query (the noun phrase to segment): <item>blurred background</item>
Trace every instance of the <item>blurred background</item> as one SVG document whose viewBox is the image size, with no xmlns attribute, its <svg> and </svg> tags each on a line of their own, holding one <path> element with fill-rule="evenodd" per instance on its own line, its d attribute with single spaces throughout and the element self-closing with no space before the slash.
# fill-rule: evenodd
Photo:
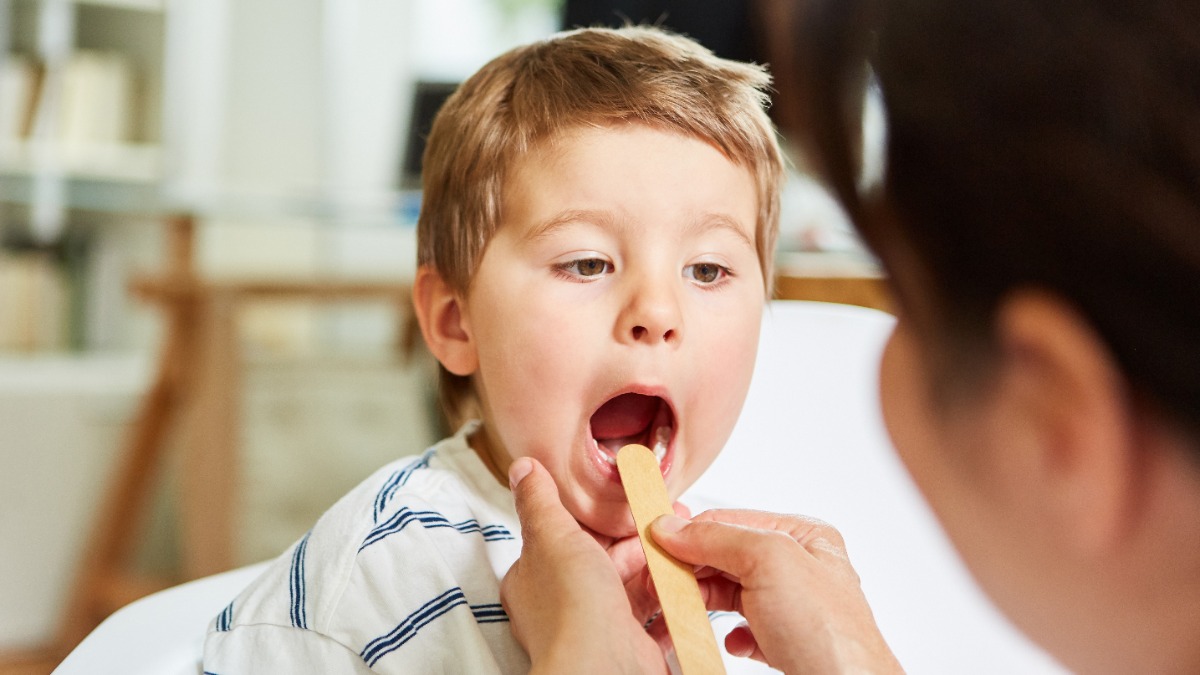
<svg viewBox="0 0 1200 675">
<path fill-rule="evenodd" d="M 414 267 L 422 138 L 436 109 L 456 84 L 500 51 L 568 26 L 653 22 L 690 34 L 723 56 L 770 63 L 769 2 L 579 2 L 563 0 L 0 0 L 0 673 L 44 673 L 103 616 L 145 592 L 278 554 L 342 493 L 389 459 L 421 450 L 445 433 L 434 405 L 432 364 L 412 332 L 406 292 Z M 877 273 L 828 197 L 799 172 L 792 172 L 785 194 L 779 260 L 783 295 L 887 307 Z M 881 136 L 877 118 L 867 126 L 869 145 Z"/>
</svg>

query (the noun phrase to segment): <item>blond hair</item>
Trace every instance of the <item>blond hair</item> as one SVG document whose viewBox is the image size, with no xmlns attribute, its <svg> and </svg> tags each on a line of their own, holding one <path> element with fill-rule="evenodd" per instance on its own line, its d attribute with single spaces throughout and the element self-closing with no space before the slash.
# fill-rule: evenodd
<svg viewBox="0 0 1200 675">
<path fill-rule="evenodd" d="M 753 172 L 758 194 L 756 245 L 767 294 L 772 287 L 772 258 L 778 230 L 780 185 L 784 165 L 773 125 L 766 113 L 770 77 L 763 67 L 719 58 L 692 40 L 648 26 L 628 26 L 620 29 L 592 28 L 569 31 L 509 51 L 483 66 L 447 100 L 433 122 L 423 159 L 423 194 L 418 226 L 418 265 L 431 265 L 452 288 L 465 294 L 484 250 L 501 221 L 502 190 L 508 168 L 536 144 L 578 126 L 634 122 L 684 134 L 710 143 L 736 164 Z M 471 393 L 470 380 L 441 369 L 441 401 L 449 423 L 454 426 L 476 411 L 465 408 Z"/>
</svg>

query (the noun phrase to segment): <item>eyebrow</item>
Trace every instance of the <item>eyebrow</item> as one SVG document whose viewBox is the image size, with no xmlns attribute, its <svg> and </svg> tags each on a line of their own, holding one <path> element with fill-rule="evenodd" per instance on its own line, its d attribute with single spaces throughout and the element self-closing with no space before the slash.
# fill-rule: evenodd
<svg viewBox="0 0 1200 675">
<path fill-rule="evenodd" d="M 611 227 L 614 223 L 614 219 L 609 212 L 600 210 L 582 210 L 573 209 L 563 211 L 531 228 L 525 235 L 525 239 L 529 241 L 535 241 L 549 236 L 558 230 L 575 223 L 585 223 L 598 225 L 602 227 Z"/>
<path fill-rule="evenodd" d="M 714 230 L 721 230 L 728 231 L 752 250 L 756 250 L 754 243 L 746 234 L 735 218 L 722 213 L 705 213 L 687 228 L 688 235 L 695 235 Z"/>
<path fill-rule="evenodd" d="M 558 230 L 576 223 L 592 224 L 605 228 L 616 227 L 616 221 L 610 212 L 601 210 L 581 209 L 572 209 L 563 211 L 536 225 L 525 234 L 524 239 L 532 241 L 548 237 Z M 732 234 L 749 248 L 755 250 L 754 242 L 749 238 L 736 220 L 730 216 L 720 213 L 705 213 L 690 224 L 685 230 L 686 235 L 694 236 L 713 230 L 723 230 Z"/>
</svg>

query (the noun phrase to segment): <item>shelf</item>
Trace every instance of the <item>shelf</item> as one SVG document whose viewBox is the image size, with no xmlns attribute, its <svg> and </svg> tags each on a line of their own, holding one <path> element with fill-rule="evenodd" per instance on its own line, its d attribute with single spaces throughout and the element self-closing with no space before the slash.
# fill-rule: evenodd
<svg viewBox="0 0 1200 675">
<path fill-rule="evenodd" d="M 153 144 L 117 144 L 78 146 L 74 147 L 33 142 L 0 141 L 0 203 L 33 204 L 38 200 L 38 180 L 61 181 L 63 204 L 68 207 L 109 212 L 156 212 L 164 208 L 161 193 L 160 147 Z"/>
<path fill-rule="evenodd" d="M 776 273 L 781 276 L 834 278 L 856 278 L 879 279 L 884 276 L 876 260 L 864 251 L 854 251 L 799 252 L 793 251 L 780 251 L 776 257 Z"/>
<path fill-rule="evenodd" d="M 164 13 L 166 0 L 72 0 L 73 5 L 136 11 L 150 13 Z M 17 0 L 33 4 L 39 0 Z"/>
<path fill-rule="evenodd" d="M 71 146 L 54 143 L 4 140 L 0 142 L 0 175 L 33 177 L 39 175 L 60 175 L 67 178 L 133 183 L 154 183 L 160 179 L 160 166 L 161 148 L 156 144 L 98 144 Z"/>
<path fill-rule="evenodd" d="M 70 177 L 64 181 L 63 204 L 67 208 L 108 213 L 143 214 L 158 215 L 175 211 L 171 202 L 164 200 L 160 186 L 149 183 L 118 183 Z M 30 175 L 6 175 L 0 172 L 0 203 L 23 205 L 32 205 L 37 202 L 34 180 Z"/>
<path fill-rule="evenodd" d="M 54 393 L 74 394 L 93 393 L 112 393 L 133 394 L 140 393 L 150 381 L 152 362 L 145 354 L 129 352 L 42 353 L 31 355 L 0 351 L 0 395 L 28 395 Z"/>
<path fill-rule="evenodd" d="M 90 6 L 160 13 L 164 11 L 165 4 L 165 0 L 73 0 L 74 4 L 82 6 Z M 35 0 L 28 0 L 31 2 Z"/>
</svg>

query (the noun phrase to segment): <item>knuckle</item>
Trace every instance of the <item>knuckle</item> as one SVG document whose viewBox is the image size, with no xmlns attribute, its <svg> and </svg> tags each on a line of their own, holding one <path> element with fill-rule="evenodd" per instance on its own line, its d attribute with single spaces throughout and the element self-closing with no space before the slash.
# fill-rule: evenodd
<svg viewBox="0 0 1200 675">
<path fill-rule="evenodd" d="M 812 543 L 823 542 L 825 546 L 841 549 L 845 548 L 845 541 L 841 532 L 834 526 L 824 521 L 813 518 L 803 518 L 804 526 L 807 531 L 799 538 L 805 542 Z"/>
</svg>

